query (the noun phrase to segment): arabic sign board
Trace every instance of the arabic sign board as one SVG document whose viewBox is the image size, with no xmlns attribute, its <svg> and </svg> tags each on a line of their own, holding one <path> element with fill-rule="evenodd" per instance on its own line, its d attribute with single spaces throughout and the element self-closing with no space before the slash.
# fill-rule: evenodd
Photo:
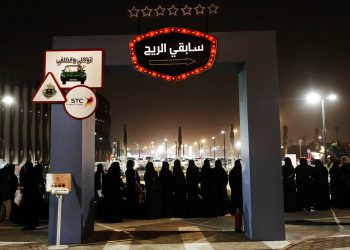
<svg viewBox="0 0 350 250">
<path fill-rule="evenodd" d="M 60 88 L 64 88 L 69 89 L 75 86 L 79 85 L 83 85 L 92 88 L 101 88 L 103 83 L 103 50 L 50 50 L 45 52 L 45 75 L 51 71 L 58 82 Z"/>
<path fill-rule="evenodd" d="M 130 41 L 129 45 L 132 62 L 136 70 L 149 75 L 170 81 L 178 80 L 182 80 L 194 75 L 198 74 L 212 67 L 215 59 L 217 44 L 216 38 L 211 35 L 197 31 L 181 28 L 171 27 L 149 32 L 138 36 Z"/>
<path fill-rule="evenodd" d="M 56 173 L 54 174 L 46 174 L 46 190 L 47 192 L 51 192 L 53 189 L 60 188 L 65 188 L 71 191 L 71 174 L 69 173 Z"/>
<path fill-rule="evenodd" d="M 37 91 L 32 100 L 33 103 L 63 103 L 67 100 L 59 87 L 57 82 L 54 76 L 49 72 L 45 77 L 43 81 Z"/>
<path fill-rule="evenodd" d="M 89 88 L 85 86 L 77 86 L 71 89 L 70 89 L 66 96 L 66 101 L 64 105 L 64 107 L 67 113 L 72 117 L 76 119 L 84 119 L 89 117 L 95 112 L 97 105 L 97 99 L 95 93 Z"/>
</svg>

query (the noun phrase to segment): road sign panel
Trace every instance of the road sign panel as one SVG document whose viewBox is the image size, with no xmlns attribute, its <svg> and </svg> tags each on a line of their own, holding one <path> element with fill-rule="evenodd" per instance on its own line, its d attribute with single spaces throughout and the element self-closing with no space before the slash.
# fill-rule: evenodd
<svg viewBox="0 0 350 250">
<path fill-rule="evenodd" d="M 101 88 L 103 84 L 103 50 L 48 50 L 45 54 L 45 74 L 51 71 L 56 78 L 60 87 L 69 89 L 80 85 L 86 86 L 92 88 Z"/>
<path fill-rule="evenodd" d="M 84 119 L 89 117 L 95 112 L 97 105 L 97 98 L 94 92 L 89 88 L 85 86 L 77 86 L 69 90 L 69 91 L 66 96 L 66 101 L 64 105 L 64 107 L 67 113 L 71 116 L 76 119 Z"/>
<path fill-rule="evenodd" d="M 216 38 L 214 36 L 198 31 L 181 28 L 170 27 L 146 33 L 138 36 L 130 41 L 129 45 L 132 62 L 136 70 L 149 75 L 155 77 L 170 81 L 187 79 L 187 77 L 198 74 L 212 67 L 215 59 L 217 44 Z"/>
<path fill-rule="evenodd" d="M 33 103 L 63 103 L 67 100 L 66 99 L 63 93 L 59 87 L 57 82 L 55 78 L 51 72 L 48 72 L 40 86 L 37 91 L 32 100 Z"/>
</svg>

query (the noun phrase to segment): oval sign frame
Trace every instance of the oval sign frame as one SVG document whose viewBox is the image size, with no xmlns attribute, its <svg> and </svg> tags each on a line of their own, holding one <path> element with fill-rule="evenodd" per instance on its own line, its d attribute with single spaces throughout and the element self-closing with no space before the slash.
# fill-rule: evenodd
<svg viewBox="0 0 350 250">
<path fill-rule="evenodd" d="M 86 86 L 80 85 L 79 86 L 75 86 L 68 91 L 66 95 L 66 101 L 64 104 L 64 108 L 67 114 L 73 118 L 75 119 L 82 120 L 87 118 L 94 114 L 97 108 L 98 103 L 97 102 L 97 97 L 94 91 L 90 88 Z M 88 105 L 94 105 L 86 114 L 79 116 L 76 115 L 76 113 L 72 112 L 76 110 L 70 110 L 70 108 L 67 108 L 71 105 L 75 105 L 78 107 L 82 107 Z M 67 104 L 71 99 L 70 95 L 74 92 L 83 92 L 80 90 L 87 91 L 88 95 L 88 98 L 85 94 L 85 96 L 79 96 L 79 98 L 73 98 L 75 99 L 75 103 Z M 82 99 L 84 100 L 81 102 L 77 100 Z M 92 103 L 91 104 L 88 102 L 92 101 Z"/>
<path fill-rule="evenodd" d="M 168 81 L 177 81 L 186 79 L 191 76 L 199 74 L 206 70 L 210 69 L 214 64 L 217 48 L 217 39 L 213 36 L 209 34 L 198 31 L 192 30 L 186 28 L 168 27 L 139 35 L 129 42 L 129 46 L 132 64 L 137 71 L 148 75 Z M 202 41 L 207 41 L 205 48 L 207 53 L 206 57 L 209 58 L 205 62 L 200 65 L 192 65 L 191 69 L 189 70 L 184 69 L 183 72 L 173 74 L 169 74 L 157 71 L 151 62 L 151 61 L 159 63 L 158 65 L 167 63 L 167 66 L 169 66 L 182 63 L 184 67 L 196 63 L 196 61 L 188 57 L 188 52 L 200 52 L 203 47 L 195 46 L 190 50 L 190 43 L 185 44 L 182 48 L 186 47 L 186 49 L 179 50 L 185 58 L 179 59 L 175 59 L 173 55 L 168 59 L 154 60 L 149 59 L 148 63 L 151 67 L 147 68 L 143 63 L 140 62 L 140 52 L 138 51 L 138 44 L 145 43 L 145 41 L 151 41 L 158 37 L 167 36 L 169 37 L 169 34 L 179 34 L 183 37 L 187 36 Z M 148 56 L 157 55 L 165 51 L 169 52 L 171 48 L 163 46 L 164 42 L 157 43 L 162 46 L 152 46 L 158 48 L 155 54 L 151 54 L 146 51 L 143 54 Z M 145 48 L 151 46 L 143 46 Z M 172 50 L 173 53 L 176 50 Z M 195 68 L 192 66 L 198 66 Z"/>
</svg>

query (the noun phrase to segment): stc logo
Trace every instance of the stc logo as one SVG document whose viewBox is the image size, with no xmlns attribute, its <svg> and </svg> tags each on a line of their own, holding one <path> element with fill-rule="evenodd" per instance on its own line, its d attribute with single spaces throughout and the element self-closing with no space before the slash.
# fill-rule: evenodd
<svg viewBox="0 0 350 250">
<path fill-rule="evenodd" d="M 84 99 L 82 98 L 71 98 L 70 100 L 70 104 L 74 105 L 75 104 L 82 104 L 80 105 L 84 104 Z"/>
<path fill-rule="evenodd" d="M 70 100 L 68 104 L 69 105 L 83 105 L 85 106 L 92 105 L 94 101 L 94 97 L 90 96 L 91 97 L 79 98 L 70 98 Z"/>
</svg>

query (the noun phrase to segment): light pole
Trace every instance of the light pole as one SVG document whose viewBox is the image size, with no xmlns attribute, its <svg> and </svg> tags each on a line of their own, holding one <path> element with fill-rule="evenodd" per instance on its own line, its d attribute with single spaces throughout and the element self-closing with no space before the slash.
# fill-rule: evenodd
<svg viewBox="0 0 350 250">
<path fill-rule="evenodd" d="M 299 160 L 301 157 L 301 149 L 302 143 L 302 139 L 299 139 Z"/>
<path fill-rule="evenodd" d="M 213 149 L 214 161 L 215 159 L 215 153 L 216 149 L 215 144 L 215 137 L 214 136 L 212 137 L 213 141 Z"/>
<path fill-rule="evenodd" d="M 237 129 L 233 129 L 233 135 L 234 137 L 231 143 L 232 143 L 232 151 L 233 149 L 232 155 L 233 160 L 235 156 L 233 155 L 235 155 L 234 148 L 235 143 L 236 135 L 238 131 Z M 239 155 L 238 152 L 237 155 Z M 236 157 L 239 158 L 239 156 Z"/>
<path fill-rule="evenodd" d="M 331 94 L 329 95 L 325 98 L 316 93 L 311 93 L 306 96 L 307 101 L 314 104 L 319 102 L 321 100 L 322 121 L 322 132 L 324 151 L 324 162 L 326 163 L 327 152 L 326 141 L 326 125 L 325 106 L 325 99 L 330 101 L 334 101 L 338 98 L 337 97 L 335 94 Z"/>
<path fill-rule="evenodd" d="M 194 144 L 196 146 L 199 144 L 195 141 Z M 195 150 L 194 148 L 194 155 L 196 158 Z M 199 157 L 199 153 L 198 151 L 198 155 Z"/>
<path fill-rule="evenodd" d="M 200 158 L 204 157 L 203 156 L 203 150 L 204 152 L 203 146 L 206 141 L 207 140 L 203 139 L 201 140 L 200 149 Z"/>
<path fill-rule="evenodd" d="M 140 146 L 141 145 L 137 144 L 136 143 L 138 152 L 138 156 L 140 159 Z"/>
<path fill-rule="evenodd" d="M 155 154 L 154 147 L 154 141 L 151 141 L 151 154 L 153 158 Z"/>
<path fill-rule="evenodd" d="M 169 140 L 165 139 L 164 138 L 165 144 L 165 160 L 167 160 L 167 141 Z"/>
<path fill-rule="evenodd" d="M 222 129 L 221 133 L 223 136 L 223 145 L 224 149 L 223 147 L 224 151 L 224 165 L 226 168 L 227 163 L 226 165 L 226 152 L 225 137 L 225 131 L 223 130 Z"/>
<path fill-rule="evenodd" d="M 117 152 L 116 145 L 116 141 L 114 137 L 113 140 L 113 157 L 112 155 L 114 161 L 116 158 L 116 152 L 117 154 L 116 150 Z"/>
</svg>

